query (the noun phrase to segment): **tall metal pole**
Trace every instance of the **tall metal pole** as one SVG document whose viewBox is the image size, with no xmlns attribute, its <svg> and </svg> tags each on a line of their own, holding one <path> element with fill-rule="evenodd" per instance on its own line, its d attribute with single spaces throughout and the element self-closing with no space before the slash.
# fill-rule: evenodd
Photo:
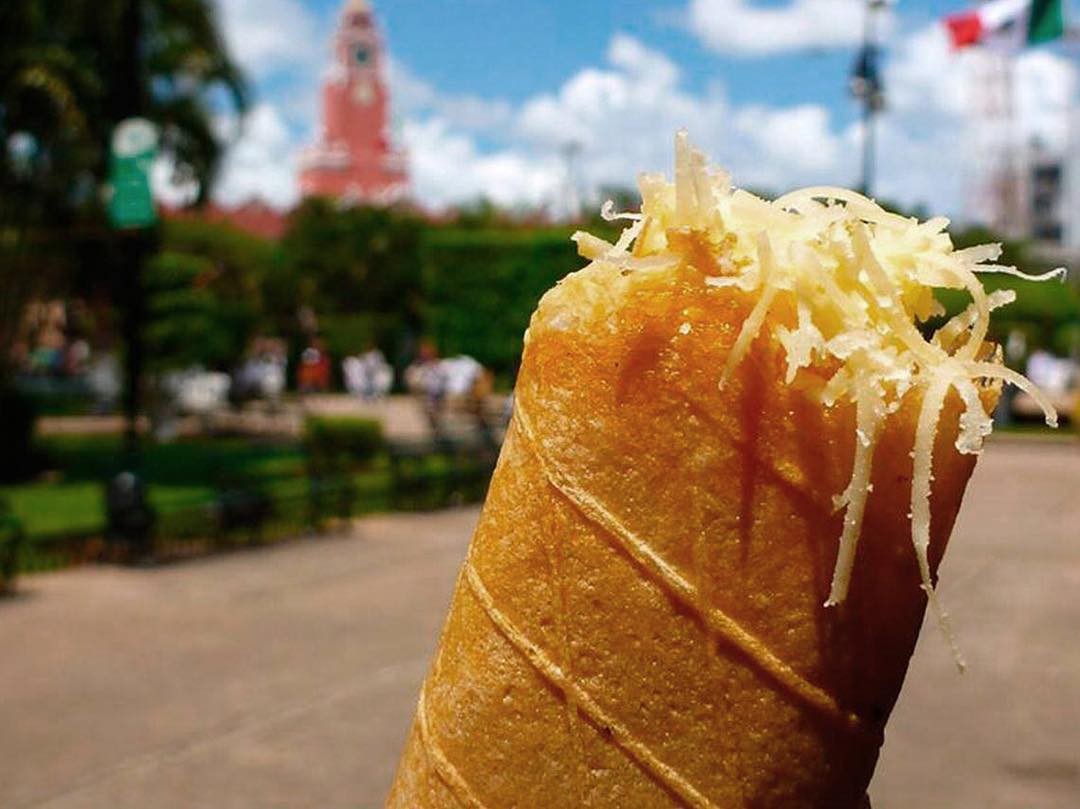
<svg viewBox="0 0 1080 809">
<path fill-rule="evenodd" d="M 128 465 L 138 465 L 138 435 L 137 422 L 140 408 L 142 379 L 145 361 L 143 333 L 146 311 L 143 271 L 150 244 L 149 235 L 141 229 L 122 233 L 120 254 L 122 263 L 120 285 L 122 308 L 122 334 L 125 347 L 125 379 L 123 405 L 126 419 L 125 450 Z M 117 61 L 117 98 L 116 121 L 142 116 L 146 107 L 141 47 L 143 31 L 142 0 L 126 0 L 121 23 L 121 52 Z"/>
<path fill-rule="evenodd" d="M 107 519 L 106 537 L 127 560 L 140 563 L 152 561 L 154 512 L 149 502 L 146 486 L 139 473 L 141 465 L 137 422 L 140 406 L 145 353 L 144 334 L 147 307 L 144 285 L 144 266 L 157 241 L 148 177 L 131 182 L 131 170 L 142 171 L 135 154 L 127 154 L 128 150 L 139 151 L 129 142 L 133 127 L 138 133 L 139 119 L 147 112 L 148 90 L 143 61 L 143 0 L 125 0 L 120 21 L 120 35 L 114 75 L 110 76 L 112 107 L 109 111 L 113 125 L 110 146 L 110 182 L 113 194 L 109 210 L 110 220 L 117 229 L 114 271 L 114 293 L 122 313 L 121 329 L 125 350 L 125 385 L 123 401 L 126 423 L 122 471 L 106 483 L 105 498 Z M 123 159 L 133 161 L 122 170 Z"/>
<path fill-rule="evenodd" d="M 875 134 L 873 105 L 871 100 L 873 95 L 872 80 L 867 76 L 868 81 L 862 96 L 862 169 L 860 187 L 863 194 L 870 196 L 872 187 L 875 156 Z M 875 12 L 868 1 L 864 16 L 863 51 L 876 74 L 876 58 L 874 38 L 875 30 Z"/>
<path fill-rule="evenodd" d="M 876 115 L 884 107 L 884 94 L 880 71 L 880 46 L 878 42 L 877 20 L 878 14 L 887 4 L 887 0 L 866 0 L 862 46 L 857 58 L 850 85 L 851 92 L 861 103 L 862 142 L 860 191 L 867 195 L 871 195 L 875 177 L 876 159 Z"/>
</svg>

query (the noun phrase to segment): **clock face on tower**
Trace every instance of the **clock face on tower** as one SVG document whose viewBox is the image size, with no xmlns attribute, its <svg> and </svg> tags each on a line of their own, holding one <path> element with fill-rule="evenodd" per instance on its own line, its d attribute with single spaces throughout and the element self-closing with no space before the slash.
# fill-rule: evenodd
<svg viewBox="0 0 1080 809">
<path fill-rule="evenodd" d="M 368 77 L 361 77 L 355 84 L 353 88 L 353 97 L 356 102 L 363 106 L 367 106 L 373 102 L 375 95 L 372 83 Z"/>
<path fill-rule="evenodd" d="M 353 98 L 359 104 L 365 106 L 371 103 L 374 99 L 374 91 L 371 71 L 374 59 L 373 49 L 367 41 L 357 41 L 349 45 L 347 51 L 350 57 L 352 70 L 356 71 L 353 88 Z"/>
</svg>

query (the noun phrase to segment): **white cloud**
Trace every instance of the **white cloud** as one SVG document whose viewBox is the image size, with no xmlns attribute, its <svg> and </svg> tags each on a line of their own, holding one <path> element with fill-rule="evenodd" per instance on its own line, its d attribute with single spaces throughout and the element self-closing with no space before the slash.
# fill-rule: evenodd
<svg viewBox="0 0 1080 809">
<path fill-rule="evenodd" d="M 831 131 L 828 111 L 818 105 L 805 104 L 788 108 L 774 109 L 758 106 L 751 106 L 738 110 L 733 117 L 734 127 L 760 149 L 762 156 L 768 163 L 791 167 L 798 172 L 808 173 L 833 170 L 837 165 L 840 145 L 836 134 Z"/>
<path fill-rule="evenodd" d="M 538 148 L 552 152 L 572 140 L 582 145 L 583 178 L 589 190 L 608 185 L 630 186 L 639 170 L 661 170 L 671 166 L 673 133 L 682 127 L 689 130 L 693 139 L 722 164 L 732 169 L 739 184 L 787 187 L 793 183 L 845 180 L 837 134 L 830 130 L 828 112 L 822 106 L 809 104 L 783 109 L 760 105 L 735 109 L 718 86 L 696 94 L 682 87 L 680 70 L 669 58 L 626 35 L 615 35 L 608 50 L 609 68 L 587 68 L 569 79 L 556 93 L 539 96 L 523 105 L 516 124 L 519 135 Z"/>
<path fill-rule="evenodd" d="M 268 103 L 261 103 L 254 106 L 243 119 L 231 114 L 222 115 L 214 120 L 214 130 L 224 145 L 224 153 L 213 190 L 214 200 L 232 207 L 256 198 L 282 210 L 290 207 L 297 202 L 296 173 L 296 142 L 278 108 Z M 164 153 L 155 163 L 151 176 L 155 197 L 169 206 L 189 205 L 197 197 L 198 185 L 192 180 L 177 175 L 174 162 Z"/>
<path fill-rule="evenodd" d="M 303 130 L 315 130 L 318 78 L 329 57 L 326 23 L 305 0 L 214 0 L 228 50 L 258 91 L 270 80 L 274 85 L 273 96 L 258 97 L 242 123 L 233 115 L 223 115 L 214 123 L 225 142 L 225 155 L 212 193 L 217 202 L 235 206 L 256 197 L 279 208 L 289 207 L 297 201 L 296 158 L 300 147 L 307 138 Z M 190 185 L 176 184 L 170 162 L 163 160 L 154 169 L 155 192 L 162 199 L 176 205 L 190 200 L 193 194 Z"/>
<path fill-rule="evenodd" d="M 413 110 L 404 127 L 416 196 L 425 205 L 443 206 L 484 196 L 502 205 L 523 205 L 560 211 L 568 188 L 563 152 L 572 145 L 580 150 L 576 183 L 587 198 L 595 198 L 600 188 L 632 186 L 640 170 L 665 170 L 671 166 L 673 134 L 682 127 L 719 162 L 733 170 L 740 184 L 785 188 L 797 183 L 851 181 L 841 146 L 842 135 L 831 130 L 828 111 L 819 105 L 774 108 L 762 105 L 734 109 L 718 86 L 696 94 L 682 87 L 680 69 L 669 57 L 624 34 L 615 34 L 607 50 L 607 66 L 581 69 L 553 92 L 537 95 L 506 114 L 506 126 L 493 125 L 483 134 L 497 138 L 503 146 L 484 151 L 467 123 L 457 120 L 435 89 L 419 80 L 398 83 L 406 94 L 404 108 Z"/>
<path fill-rule="evenodd" d="M 279 110 L 269 103 L 260 103 L 251 109 L 241 124 L 233 118 L 221 119 L 219 127 L 232 143 L 227 150 L 214 192 L 215 199 L 226 205 L 238 205 L 256 197 L 278 208 L 288 208 L 297 201 L 297 144 Z"/>
<path fill-rule="evenodd" d="M 676 65 L 665 55 L 649 48 L 633 37 L 617 32 L 613 37 L 608 49 L 608 59 L 613 66 L 624 71 L 631 77 L 651 87 L 670 87 L 677 83 L 680 73 Z"/>
<path fill-rule="evenodd" d="M 951 47 L 943 25 L 933 24 L 911 34 L 892 49 L 892 55 L 885 69 L 885 82 L 890 110 L 906 113 L 924 113 L 944 114 L 952 116 L 965 115 L 971 106 L 969 74 L 978 51 L 972 49 L 956 52 Z"/>
<path fill-rule="evenodd" d="M 303 68 L 320 69 L 328 54 L 325 35 L 310 6 L 298 0 L 217 0 L 217 6 L 226 41 L 232 55 L 251 75 L 258 77 Z"/>
<path fill-rule="evenodd" d="M 718 86 L 695 94 L 684 86 L 678 65 L 665 55 L 624 34 L 616 34 L 608 49 L 606 66 L 581 69 L 553 91 L 530 98 L 515 111 L 504 154 L 516 158 L 503 168 L 522 172 L 520 201 L 535 200 L 541 186 L 534 172 L 526 182 L 523 176 L 542 161 L 552 169 L 547 188 L 559 195 L 565 181 L 557 156 L 571 142 L 581 146 L 580 180 L 586 193 L 607 185 L 631 185 L 637 171 L 669 168 L 672 132 L 683 127 L 719 163 L 731 170 L 737 184 L 780 191 L 804 184 L 824 182 L 854 185 L 860 175 L 860 125 L 840 126 L 819 103 L 776 108 L 765 105 L 732 105 Z M 878 196 L 908 205 L 924 203 L 936 211 L 971 216 L 986 214 L 969 203 L 977 198 L 988 136 L 976 113 L 984 98 L 978 54 L 953 52 L 941 27 L 935 23 L 900 38 L 884 71 L 889 106 L 878 122 L 878 154 L 875 190 Z M 1022 54 L 1016 59 L 1016 97 L 1018 128 L 1024 139 L 1037 136 L 1053 148 L 1062 148 L 1066 139 L 1066 114 L 1075 93 L 1075 70 L 1067 61 L 1043 49 Z M 442 117 L 442 136 L 466 138 L 479 158 L 484 154 L 461 130 Z M 442 199 L 452 199 L 454 160 L 445 160 Z M 517 182 L 500 175 L 499 199 Z M 425 144 L 410 143 L 416 161 Z M 440 158 L 424 155 L 426 171 Z M 480 186 L 467 184 L 471 196 Z"/>
<path fill-rule="evenodd" d="M 616 34 L 610 42 L 605 67 L 583 68 L 550 93 L 537 95 L 515 108 L 499 104 L 498 113 L 462 117 L 435 88 L 398 67 L 394 70 L 397 107 L 406 111 L 404 133 L 417 198 L 424 204 L 439 207 L 484 196 L 500 204 L 560 209 L 568 187 L 563 153 L 571 144 L 579 148 L 577 184 L 586 197 L 594 197 L 602 187 L 632 185 L 640 170 L 664 170 L 671 166 L 673 133 L 684 126 L 721 163 L 734 169 L 739 183 L 785 188 L 797 182 L 850 181 L 842 156 L 841 135 L 831 130 L 827 109 L 811 104 L 779 109 L 761 105 L 735 109 L 718 86 L 694 94 L 681 86 L 681 71 L 669 57 L 624 34 Z M 479 110 L 492 109 L 494 102 L 477 99 Z M 482 149 L 479 134 L 499 147 Z"/>
<path fill-rule="evenodd" d="M 792 50 L 834 48 L 851 46 L 861 41 L 866 7 L 864 0 L 793 0 L 782 5 L 759 6 L 747 0 L 692 0 L 685 13 L 686 26 L 707 46 L 719 52 L 749 55 L 760 55 Z"/>
<path fill-rule="evenodd" d="M 552 200 L 561 178 L 558 164 L 551 158 L 537 157 L 518 150 L 508 149 L 482 153 L 471 138 L 463 134 L 453 132 L 443 119 L 433 118 L 425 121 L 407 121 L 403 129 L 403 137 L 409 153 L 414 196 L 423 206 L 437 209 L 453 204 L 486 198 L 502 206 L 518 206 L 541 207 Z"/>
<path fill-rule="evenodd" d="M 327 23 L 335 21 L 336 16 L 324 20 L 306 0 L 214 0 L 229 51 L 258 91 L 273 82 L 273 95 L 256 96 L 256 101 L 242 123 L 233 115 L 225 115 L 216 120 L 217 128 L 227 145 L 213 194 L 216 201 L 233 206 L 257 197 L 279 208 L 289 207 L 297 201 L 296 158 L 300 148 L 317 126 L 318 79 L 329 58 Z M 179 203 L 190 197 L 190 190 L 171 183 L 171 167 L 164 161 L 155 168 L 155 188 L 161 198 Z"/>
</svg>

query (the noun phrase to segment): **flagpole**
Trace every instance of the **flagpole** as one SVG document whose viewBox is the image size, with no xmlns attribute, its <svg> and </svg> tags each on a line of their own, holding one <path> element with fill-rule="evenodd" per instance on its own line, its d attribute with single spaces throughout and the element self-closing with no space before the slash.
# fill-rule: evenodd
<svg viewBox="0 0 1080 809">
<path fill-rule="evenodd" d="M 862 157 L 861 192 L 869 197 L 872 193 L 876 151 L 876 133 L 873 97 L 878 87 L 868 86 L 863 94 L 862 105 Z M 869 0 L 865 13 L 863 50 L 867 55 L 874 53 L 873 63 L 876 72 L 876 52 L 875 31 L 876 13 L 873 0 Z M 878 77 L 875 75 L 869 85 L 877 85 Z"/>
<path fill-rule="evenodd" d="M 1077 116 L 1079 112 L 1076 102 L 1076 87 L 1067 102 L 1066 116 L 1065 148 L 1062 162 L 1065 173 L 1065 209 L 1068 213 L 1068 219 L 1064 221 L 1063 246 L 1071 252 L 1080 250 L 1080 134 L 1077 130 Z M 1062 40 L 1065 52 L 1070 56 L 1074 66 L 1080 68 L 1080 26 L 1071 25 L 1066 27 Z M 1073 74 L 1080 77 L 1080 69 Z M 1076 349 L 1080 353 L 1080 345 Z M 1075 272 L 1072 279 L 1076 280 Z"/>
<path fill-rule="evenodd" d="M 861 172 L 860 191 L 867 196 L 871 195 L 875 177 L 876 159 L 876 115 L 884 107 L 884 91 L 879 67 L 880 55 L 880 46 L 878 42 L 877 15 L 887 4 L 888 0 L 866 0 L 862 43 L 849 84 L 852 95 L 858 99 L 861 105 Z"/>
</svg>

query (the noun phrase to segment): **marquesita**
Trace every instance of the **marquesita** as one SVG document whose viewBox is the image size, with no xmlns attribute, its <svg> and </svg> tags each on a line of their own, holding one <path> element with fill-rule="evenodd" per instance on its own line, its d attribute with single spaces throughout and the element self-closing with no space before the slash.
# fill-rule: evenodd
<svg viewBox="0 0 1080 809">
<path fill-rule="evenodd" d="M 644 175 L 640 213 L 604 212 L 629 224 L 615 244 L 581 233 L 575 237 L 588 266 L 566 277 L 543 298 L 528 330 L 513 419 L 388 802 L 390 807 L 852 807 L 862 804 L 890 712 L 900 689 L 940 561 L 1002 380 L 1018 384 L 1046 403 L 1026 380 L 1003 367 L 986 339 L 989 313 L 1010 297 L 984 292 L 975 272 L 1016 270 L 991 265 L 996 247 L 954 251 L 942 219 L 923 223 L 890 214 L 859 194 L 835 188 L 810 188 L 768 202 L 733 187 L 678 135 L 675 181 Z M 926 338 L 923 324 L 938 313 L 935 288 L 968 289 L 971 306 Z"/>
</svg>

